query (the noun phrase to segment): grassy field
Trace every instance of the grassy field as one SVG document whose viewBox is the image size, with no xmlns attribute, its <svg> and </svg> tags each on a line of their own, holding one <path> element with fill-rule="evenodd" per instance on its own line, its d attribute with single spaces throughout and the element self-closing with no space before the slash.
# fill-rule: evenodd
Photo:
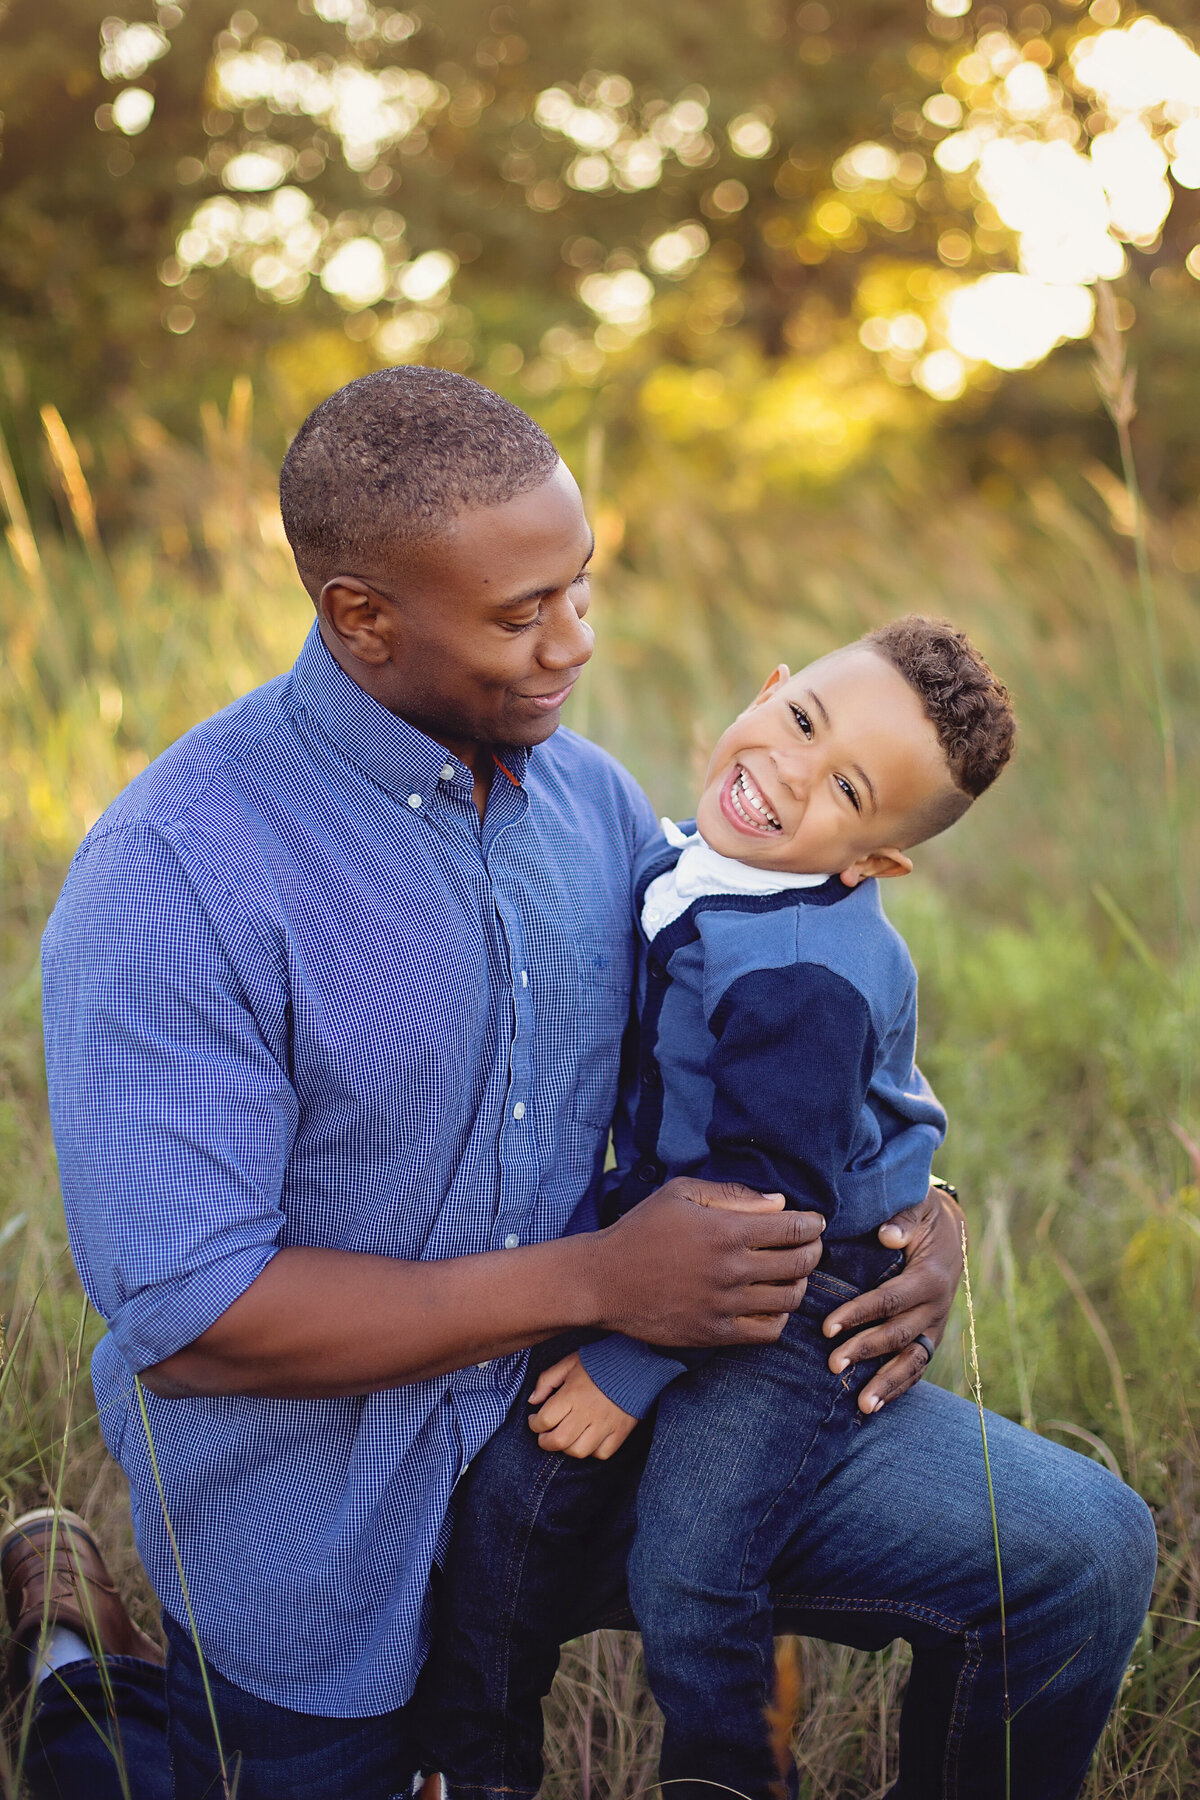
<svg viewBox="0 0 1200 1800">
<path fill-rule="evenodd" d="M 1200 957 L 1186 899 L 1195 891 L 1200 611 L 1180 574 L 1159 575 L 1155 599 L 1173 720 L 1166 744 L 1129 540 L 1049 486 L 991 505 L 956 491 L 909 493 L 880 479 L 823 504 L 728 515 L 666 466 L 652 505 L 598 478 L 597 653 L 570 720 L 625 759 L 663 810 L 686 814 L 707 746 L 776 660 L 801 661 L 900 611 L 944 612 L 969 629 L 1013 689 L 1023 729 L 1017 764 L 958 831 L 928 848 L 915 877 L 886 896 L 922 972 L 922 1062 L 949 1108 L 953 1127 L 941 1166 L 960 1186 L 969 1215 L 984 1391 L 990 1405 L 1118 1469 L 1155 1507 L 1163 1552 L 1154 1609 L 1087 1790 L 1089 1800 L 1196 1796 L 1200 1722 L 1200 1401 L 1200 1152 L 1200 1077 L 1193 1065 Z M 10 1510 L 56 1495 L 92 1516 L 139 1618 L 153 1615 L 131 1548 L 122 1483 L 100 1446 L 85 1361 L 96 1336 L 66 1253 L 40 1064 L 37 939 L 75 843 L 113 794 L 180 731 L 291 661 L 310 617 L 280 542 L 266 469 L 250 448 L 244 388 L 225 417 L 207 416 L 207 453 L 186 452 L 144 420 L 134 426 L 146 525 L 108 557 L 91 527 L 82 480 L 59 452 L 65 536 L 16 532 L 0 562 L 0 607 L 6 648 L 0 714 L 10 773 L 0 798 L 4 878 L 0 1071 L 0 1302 L 8 1343 L 0 1384 L 0 1478 Z M 553 1701 L 548 1798 L 630 1800 L 653 1790 L 654 1719 L 632 1640 L 604 1635 L 569 1650 Z M 872 1657 L 805 1643 L 798 1745 L 806 1800 L 880 1795 L 896 1774 L 895 1723 L 907 1658 L 900 1649 Z M 960 1320 L 938 1360 L 938 1379 L 964 1388 Z M 1166 530 L 1150 543 L 1156 566 L 1171 570 Z"/>
</svg>

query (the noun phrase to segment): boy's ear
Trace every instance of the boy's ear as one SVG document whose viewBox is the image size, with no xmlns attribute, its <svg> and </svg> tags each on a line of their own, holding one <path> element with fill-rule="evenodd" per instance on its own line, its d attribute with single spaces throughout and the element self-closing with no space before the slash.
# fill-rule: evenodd
<svg viewBox="0 0 1200 1800">
<path fill-rule="evenodd" d="M 910 858 L 899 848 L 885 848 L 864 855 L 840 873 L 840 879 L 846 887 L 854 888 L 862 881 L 869 878 L 882 879 L 900 877 L 912 872 L 913 864 Z"/>
<path fill-rule="evenodd" d="M 781 684 L 787 682 L 790 678 L 790 671 L 786 663 L 780 663 L 770 674 L 747 710 L 762 704 L 772 695 Z"/>
</svg>

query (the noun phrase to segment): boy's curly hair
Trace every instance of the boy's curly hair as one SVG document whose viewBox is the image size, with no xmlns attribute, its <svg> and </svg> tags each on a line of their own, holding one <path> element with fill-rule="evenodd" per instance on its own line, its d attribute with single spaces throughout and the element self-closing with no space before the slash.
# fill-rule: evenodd
<svg viewBox="0 0 1200 1800">
<path fill-rule="evenodd" d="M 959 796 L 948 796 L 947 817 L 927 820 L 923 838 L 945 828 L 991 785 L 1013 754 L 1017 726 L 1009 694 L 965 634 L 946 621 L 910 615 L 871 631 L 862 641 L 891 663 L 918 694 L 934 727 Z"/>
</svg>

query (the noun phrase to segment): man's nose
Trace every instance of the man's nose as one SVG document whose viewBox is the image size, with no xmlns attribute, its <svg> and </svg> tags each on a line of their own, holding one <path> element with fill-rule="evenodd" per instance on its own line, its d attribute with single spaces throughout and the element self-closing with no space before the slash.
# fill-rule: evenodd
<svg viewBox="0 0 1200 1800">
<path fill-rule="evenodd" d="M 590 660 L 594 645 L 594 632 L 580 615 L 570 598 L 564 595 L 550 607 L 551 616 L 545 621 L 538 648 L 538 660 L 546 669 L 561 670 L 580 666 Z"/>
</svg>

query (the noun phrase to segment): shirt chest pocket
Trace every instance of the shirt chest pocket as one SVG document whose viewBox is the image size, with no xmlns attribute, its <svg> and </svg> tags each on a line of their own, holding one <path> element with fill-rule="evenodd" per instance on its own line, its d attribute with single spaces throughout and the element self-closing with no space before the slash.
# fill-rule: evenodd
<svg viewBox="0 0 1200 1800">
<path fill-rule="evenodd" d="M 616 1102 L 621 1042 L 629 1018 L 632 983 L 632 943 L 630 937 L 597 931 L 584 933 L 577 939 L 576 1082 L 570 1110 L 575 1121 L 606 1131 L 612 1120 Z"/>
</svg>

